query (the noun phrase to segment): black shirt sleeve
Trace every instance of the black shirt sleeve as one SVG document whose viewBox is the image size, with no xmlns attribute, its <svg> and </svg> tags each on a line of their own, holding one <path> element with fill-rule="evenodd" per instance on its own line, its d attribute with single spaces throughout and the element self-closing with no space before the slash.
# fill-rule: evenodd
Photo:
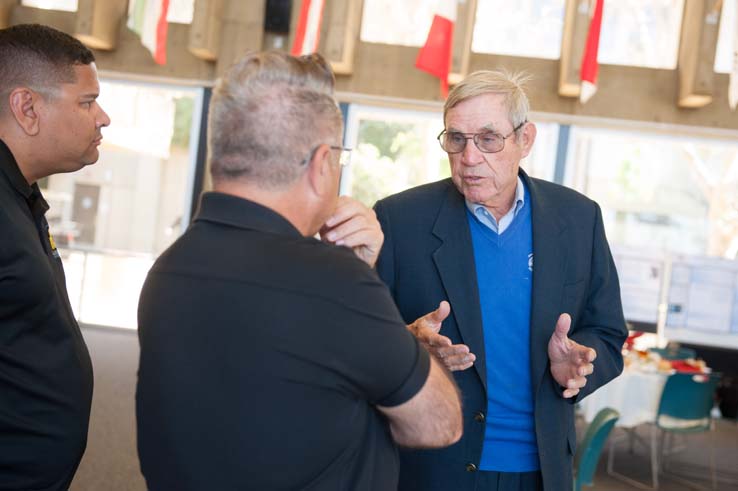
<svg viewBox="0 0 738 491">
<path fill-rule="evenodd" d="M 356 395 L 366 399 L 375 405 L 394 406 L 404 403 L 420 391 L 427 379 L 430 369 L 429 354 L 407 329 L 386 287 L 370 268 L 356 268 L 336 283 L 345 285 L 340 291 L 336 291 L 334 300 L 317 300 L 312 312 L 320 312 L 323 320 L 315 325 L 323 326 L 321 336 L 325 343 L 321 352 L 325 360 L 330 360 L 333 369 L 345 378 Z M 328 304 L 319 307 L 324 301 Z"/>
<path fill-rule="evenodd" d="M 396 406 L 408 401 L 421 390 L 428 377 L 430 369 L 430 356 L 426 349 L 421 346 L 416 341 L 417 349 L 416 363 L 413 366 L 412 371 L 402 384 L 393 392 L 376 403 L 379 405 L 389 407 Z"/>
</svg>

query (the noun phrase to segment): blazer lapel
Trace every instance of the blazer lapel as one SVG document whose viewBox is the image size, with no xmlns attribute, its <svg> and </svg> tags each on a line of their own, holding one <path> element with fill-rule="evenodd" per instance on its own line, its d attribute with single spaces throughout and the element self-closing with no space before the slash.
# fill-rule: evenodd
<svg viewBox="0 0 738 491">
<path fill-rule="evenodd" d="M 566 250 L 565 223 L 557 212 L 559 205 L 547 201 L 547 196 L 540 192 L 535 182 L 521 171 L 521 175 L 529 190 L 531 203 L 533 247 L 533 276 L 530 337 L 531 377 L 534 394 L 537 392 L 548 365 L 547 347 L 559 315 L 567 257 Z"/>
<path fill-rule="evenodd" d="M 443 242 L 432 255 L 451 306 L 451 313 L 455 318 L 462 340 L 476 356 L 474 367 L 479 376 L 486 391 L 486 362 L 484 350 L 484 341 L 475 263 L 471 239 L 463 196 L 451 185 L 433 228 L 433 233 Z"/>
</svg>

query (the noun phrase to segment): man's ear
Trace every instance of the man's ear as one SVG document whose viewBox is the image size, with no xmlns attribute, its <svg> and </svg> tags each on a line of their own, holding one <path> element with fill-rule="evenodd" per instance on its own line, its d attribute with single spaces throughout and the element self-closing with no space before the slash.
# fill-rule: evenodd
<svg viewBox="0 0 738 491">
<path fill-rule="evenodd" d="M 314 193 L 319 196 L 323 196 L 330 189 L 331 169 L 330 148 L 327 144 L 322 144 L 317 147 L 308 163 L 307 175 L 310 186 Z"/>
<path fill-rule="evenodd" d="M 534 123 L 531 122 L 527 122 L 522 129 L 520 137 L 520 144 L 522 151 L 522 157 L 525 158 L 530 152 L 535 141 L 537 133 L 537 129 Z"/>
<path fill-rule="evenodd" d="M 34 136 L 38 134 L 40 127 L 40 122 L 38 106 L 41 102 L 41 96 L 37 92 L 25 87 L 19 87 L 10 92 L 8 97 L 8 101 L 10 112 L 18 125 L 28 136 Z"/>
</svg>

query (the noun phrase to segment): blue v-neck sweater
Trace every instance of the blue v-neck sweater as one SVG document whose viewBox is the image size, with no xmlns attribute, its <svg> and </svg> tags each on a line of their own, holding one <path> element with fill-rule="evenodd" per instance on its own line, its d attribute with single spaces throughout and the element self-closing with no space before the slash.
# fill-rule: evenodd
<svg viewBox="0 0 738 491">
<path fill-rule="evenodd" d="M 488 400 L 485 436 L 480 466 L 481 470 L 505 472 L 528 472 L 540 469 L 535 434 L 530 366 L 530 320 L 533 254 L 532 245 L 532 227 L 529 196 L 526 191 L 525 203 L 503 234 L 497 234 L 474 217 L 471 212 L 467 212 L 473 245 L 485 343 Z"/>
</svg>

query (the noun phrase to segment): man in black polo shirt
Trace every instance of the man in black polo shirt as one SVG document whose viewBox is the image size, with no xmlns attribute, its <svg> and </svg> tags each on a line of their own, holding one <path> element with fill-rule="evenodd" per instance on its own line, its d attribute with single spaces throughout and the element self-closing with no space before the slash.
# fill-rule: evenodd
<svg viewBox="0 0 738 491">
<path fill-rule="evenodd" d="M 102 127 L 109 124 L 109 118 L 96 102 L 99 88 L 93 54 L 73 37 L 47 27 L 38 25 L 18 25 L 0 31 L 0 203 L 0 490 L 67 490 L 85 450 L 93 382 L 90 358 L 69 303 L 62 264 L 45 218 L 48 207 L 37 185 L 38 180 L 56 173 L 71 172 L 97 161 Z"/>
<path fill-rule="evenodd" d="M 373 212 L 347 199 L 338 204 L 342 121 L 333 94 L 333 76 L 326 62 L 318 55 L 296 58 L 277 52 L 247 55 L 227 73 L 217 87 L 211 103 L 209 129 L 210 162 L 215 192 L 205 194 L 192 227 L 156 261 L 146 281 L 139 303 L 140 370 L 137 394 L 138 446 L 142 470 L 150 490 L 391 490 L 397 487 L 398 459 L 395 444 L 422 447 L 447 446 L 460 438 L 460 400 L 450 377 L 407 330 L 386 288 L 369 265 L 373 265 L 383 239 Z M 320 231 L 346 248 L 324 243 L 311 237 Z"/>
</svg>

